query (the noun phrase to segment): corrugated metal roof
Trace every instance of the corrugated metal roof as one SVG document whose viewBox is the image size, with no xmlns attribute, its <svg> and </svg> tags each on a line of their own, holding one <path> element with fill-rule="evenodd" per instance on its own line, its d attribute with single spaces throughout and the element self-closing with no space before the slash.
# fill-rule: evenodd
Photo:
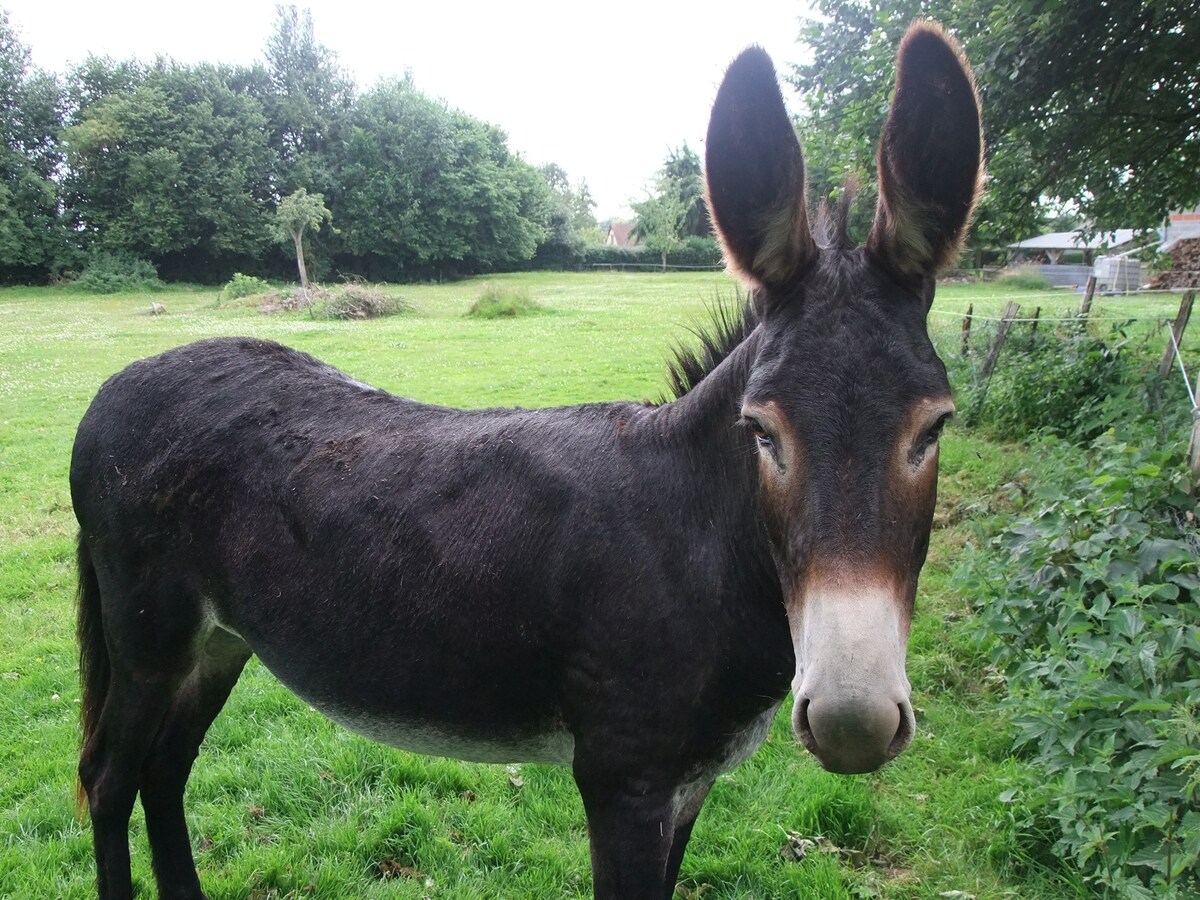
<svg viewBox="0 0 1200 900">
<path fill-rule="evenodd" d="M 1096 250 L 1115 247 L 1128 243 L 1133 239 L 1135 233 L 1134 229 L 1116 229 L 1115 231 L 1095 234 L 1090 240 L 1085 240 L 1080 232 L 1063 232 L 1047 234 L 1009 245 L 1010 249 L 1037 250 Z"/>
</svg>

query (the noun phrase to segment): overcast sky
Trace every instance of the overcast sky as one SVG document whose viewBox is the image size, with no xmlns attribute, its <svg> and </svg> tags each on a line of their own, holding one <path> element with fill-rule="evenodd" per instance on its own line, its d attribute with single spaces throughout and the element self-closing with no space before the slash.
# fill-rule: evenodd
<svg viewBox="0 0 1200 900">
<path fill-rule="evenodd" d="M 804 52 L 794 41 L 809 0 L 744 0 L 731 6 L 715 20 L 703 10 L 708 4 L 675 0 L 584 4 L 567 0 L 432 0 L 366 3 L 358 0 L 310 0 L 296 5 L 312 9 L 317 39 L 335 53 L 363 91 L 382 78 L 412 72 L 418 88 L 507 131 L 511 148 L 533 163 L 557 162 L 573 179 L 586 178 L 597 203 L 598 218 L 626 214 L 629 199 L 641 199 L 669 149 L 687 141 L 701 156 L 708 112 L 724 67 L 743 47 L 755 42 L 768 49 L 781 73 Z M 253 0 L 204 0 L 184 3 L 131 0 L 0 0 L 39 67 L 59 71 L 91 54 L 150 61 L 161 53 L 182 62 L 247 63 L 260 60 L 275 19 L 275 4 Z"/>
</svg>

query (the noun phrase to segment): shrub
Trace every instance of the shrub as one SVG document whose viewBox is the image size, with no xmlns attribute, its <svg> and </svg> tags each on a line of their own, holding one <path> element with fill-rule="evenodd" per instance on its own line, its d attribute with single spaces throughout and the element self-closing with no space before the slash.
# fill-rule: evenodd
<svg viewBox="0 0 1200 900">
<path fill-rule="evenodd" d="M 1116 328 L 1104 339 L 1079 330 L 1064 337 L 1052 334 L 1041 336 L 1031 344 L 1025 336 L 1011 335 L 1002 359 L 987 385 L 977 384 L 962 387 L 966 421 L 1003 440 L 1020 440 L 1037 431 L 1079 441 L 1088 441 L 1112 425 L 1113 415 L 1106 414 L 1108 398 L 1134 383 L 1136 367 L 1127 349 L 1127 341 L 1122 330 Z"/>
<path fill-rule="evenodd" d="M 411 304 L 401 298 L 389 295 L 379 287 L 360 283 L 352 283 L 336 288 L 330 289 L 313 303 L 313 313 L 315 317 L 345 320 L 377 318 L 401 314 L 412 310 Z"/>
<path fill-rule="evenodd" d="M 488 285 L 478 299 L 472 305 L 466 315 L 489 319 L 503 317 L 513 317 L 537 314 L 545 311 L 544 307 L 535 302 L 524 289 L 502 288 L 496 285 Z"/>
<path fill-rule="evenodd" d="M 220 300 L 234 300 L 266 293 L 271 290 L 270 284 L 262 279 L 240 273 L 235 273 L 228 283 L 223 287 L 220 293 Z"/>
<path fill-rule="evenodd" d="M 104 294 L 149 291 L 162 286 L 153 264 L 127 253 L 98 251 L 90 254 L 86 268 L 76 283 L 81 288 L 92 293 Z"/>
<path fill-rule="evenodd" d="M 1003 272 L 998 280 L 1004 287 L 1021 290 L 1047 290 L 1052 287 L 1049 281 L 1037 271 L 1016 269 Z"/>
<path fill-rule="evenodd" d="M 1031 754 L 1040 778 L 1005 792 L 1006 800 L 1021 792 L 1035 818 L 1055 820 L 1059 833 L 1055 849 L 1070 856 L 1090 880 L 1121 896 L 1194 896 L 1200 887 L 1196 866 L 1200 859 L 1200 607 L 1200 544 L 1196 530 L 1197 503 L 1187 492 L 1189 477 L 1178 452 L 1160 451 L 1154 430 L 1139 427 L 1103 435 L 1090 453 L 1046 437 L 1039 444 L 1044 459 L 1033 494 L 1020 500 L 1015 520 L 1009 513 L 988 523 L 981 549 L 970 554 L 956 577 L 958 586 L 975 600 L 980 631 L 1008 685 L 1017 747 Z"/>
</svg>

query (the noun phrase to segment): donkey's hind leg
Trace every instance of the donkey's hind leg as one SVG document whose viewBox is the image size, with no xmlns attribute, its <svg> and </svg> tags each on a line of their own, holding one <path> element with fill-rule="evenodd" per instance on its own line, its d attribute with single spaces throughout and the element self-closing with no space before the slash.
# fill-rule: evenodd
<svg viewBox="0 0 1200 900">
<path fill-rule="evenodd" d="M 129 820 L 139 787 L 141 771 L 153 737 L 163 720 L 179 678 L 172 672 L 130 671 L 115 665 L 107 684 L 102 710 L 82 749 L 79 770 L 81 784 L 86 794 L 92 823 L 99 897 L 103 900 L 125 900 L 132 896 L 128 831 Z"/>
<path fill-rule="evenodd" d="M 217 627 L 211 633 L 200 652 L 195 666 L 178 686 L 142 771 L 140 788 L 159 896 L 165 900 L 198 900 L 204 896 L 196 873 L 184 811 L 185 786 L 205 733 L 225 703 L 251 652 L 244 641 Z"/>
</svg>

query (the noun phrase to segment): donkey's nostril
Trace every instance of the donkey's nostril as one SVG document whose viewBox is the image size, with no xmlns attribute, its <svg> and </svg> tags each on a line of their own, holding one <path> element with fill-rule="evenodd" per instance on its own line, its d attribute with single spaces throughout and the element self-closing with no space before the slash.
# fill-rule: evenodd
<svg viewBox="0 0 1200 900">
<path fill-rule="evenodd" d="M 817 742 L 813 734 L 808 714 L 809 710 L 810 699 L 806 697 L 797 700 L 793 715 L 793 729 L 798 739 L 804 747 L 813 753 L 817 754 Z"/>
<path fill-rule="evenodd" d="M 900 716 L 899 726 L 886 752 L 888 759 L 894 758 L 904 751 L 912 742 L 915 731 L 915 719 L 911 705 L 907 700 L 898 704 Z"/>
</svg>

